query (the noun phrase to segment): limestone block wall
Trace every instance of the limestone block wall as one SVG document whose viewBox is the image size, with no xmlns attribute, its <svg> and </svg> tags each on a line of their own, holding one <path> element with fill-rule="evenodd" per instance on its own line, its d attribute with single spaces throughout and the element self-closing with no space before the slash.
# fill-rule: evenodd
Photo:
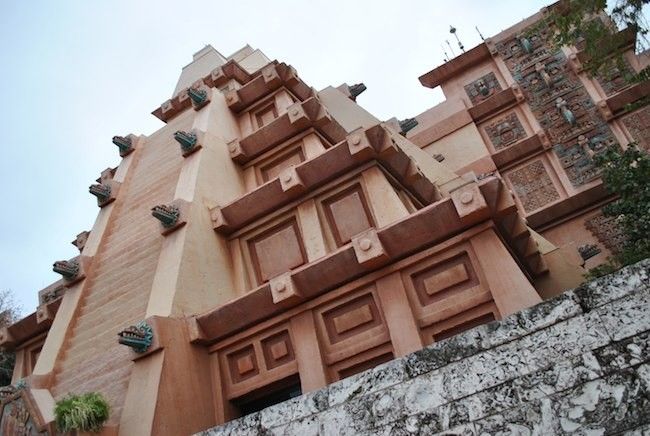
<svg viewBox="0 0 650 436">
<path fill-rule="evenodd" d="M 466 435 L 645 434 L 650 430 L 650 260 L 646 260 L 508 317 L 504 320 L 490 323 L 315 391 L 203 432 L 202 436 L 271 434 L 276 435 Z"/>
</svg>

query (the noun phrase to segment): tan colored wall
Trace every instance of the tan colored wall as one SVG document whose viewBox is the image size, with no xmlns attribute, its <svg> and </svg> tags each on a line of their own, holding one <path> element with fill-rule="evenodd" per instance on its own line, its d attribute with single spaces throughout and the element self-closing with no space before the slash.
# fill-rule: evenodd
<svg viewBox="0 0 650 436">
<path fill-rule="evenodd" d="M 475 124 L 471 123 L 427 146 L 422 148 L 430 155 L 440 154 L 446 159 L 441 163 L 452 171 L 455 171 L 466 166 L 472 162 L 489 155 L 489 153 Z"/>
</svg>

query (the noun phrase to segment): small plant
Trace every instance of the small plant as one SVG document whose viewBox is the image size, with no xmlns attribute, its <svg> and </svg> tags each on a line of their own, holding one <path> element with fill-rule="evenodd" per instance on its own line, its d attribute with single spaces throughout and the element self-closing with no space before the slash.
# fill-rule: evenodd
<svg viewBox="0 0 650 436">
<path fill-rule="evenodd" d="M 77 431 L 99 432 L 109 416 L 110 409 L 109 405 L 102 395 L 98 393 L 92 392 L 80 395 L 69 395 L 56 403 L 54 411 L 57 429 L 63 433 Z"/>
</svg>

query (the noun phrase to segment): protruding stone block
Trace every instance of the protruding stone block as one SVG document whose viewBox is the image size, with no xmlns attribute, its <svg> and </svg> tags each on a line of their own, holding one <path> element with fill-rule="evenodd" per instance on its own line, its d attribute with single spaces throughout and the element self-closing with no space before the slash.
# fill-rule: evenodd
<svg viewBox="0 0 650 436">
<path fill-rule="evenodd" d="M 134 143 L 132 135 L 129 135 L 125 137 L 119 136 L 113 136 L 112 140 L 113 144 L 119 148 L 119 153 L 122 158 L 133 152 L 134 148 Z"/>
<path fill-rule="evenodd" d="M 479 186 L 475 184 L 471 184 L 452 192 L 451 195 L 453 203 L 461 220 L 469 222 L 478 220 L 480 216 L 489 216 L 489 210 L 486 202 L 479 188 Z"/>
<path fill-rule="evenodd" d="M 236 162 L 240 164 L 244 163 L 248 156 L 242 148 L 238 140 L 234 139 L 228 143 L 228 148 L 231 158 Z"/>
<path fill-rule="evenodd" d="M 282 80 L 281 79 L 278 73 L 277 69 L 275 65 L 272 64 L 267 66 L 262 69 L 262 75 L 264 82 L 268 85 L 272 85 Z"/>
<path fill-rule="evenodd" d="M 358 128 L 349 134 L 346 139 L 349 149 L 350 155 L 358 159 L 365 160 L 376 154 L 376 151 L 368 139 L 363 128 Z"/>
<path fill-rule="evenodd" d="M 223 231 L 229 228 L 228 223 L 226 219 L 223 214 L 221 207 L 217 206 L 209 210 L 214 230 L 219 231 Z"/>
<path fill-rule="evenodd" d="M 12 348 L 15 344 L 15 340 L 14 338 L 9 331 L 7 327 L 4 327 L 0 328 L 0 347 L 5 348 Z"/>
<path fill-rule="evenodd" d="M 303 191 L 305 187 L 303 182 L 300 176 L 297 171 L 295 166 L 291 166 L 280 173 L 279 177 L 282 188 L 284 192 L 299 192 Z"/>
<path fill-rule="evenodd" d="M 83 231 L 77 235 L 75 239 L 71 242 L 74 246 L 78 248 L 80 252 L 84 250 L 83 249 L 88 238 L 91 232 L 87 231 Z"/>
<path fill-rule="evenodd" d="M 226 93 L 225 99 L 226 97 L 226 102 L 229 108 L 235 107 L 239 105 L 241 102 L 239 95 L 237 90 L 231 90 Z"/>
<path fill-rule="evenodd" d="M 579 74 L 583 72 L 583 66 L 577 55 L 574 53 L 569 55 L 568 62 L 571 69 L 572 69 L 575 74 Z"/>
<path fill-rule="evenodd" d="M 51 307 L 46 304 L 38 306 L 36 313 L 36 320 L 38 324 L 46 322 L 53 322 L 56 312 L 55 310 L 51 310 Z"/>
<path fill-rule="evenodd" d="M 70 261 L 64 260 L 54 262 L 53 267 L 53 271 L 63 276 L 64 279 L 69 280 L 74 280 L 78 276 L 80 269 L 79 264 L 77 260 L 72 260 Z"/>
<path fill-rule="evenodd" d="M 510 86 L 517 102 L 520 103 L 524 101 L 525 100 L 525 96 L 521 88 L 518 84 L 514 84 Z"/>
<path fill-rule="evenodd" d="M 607 121 L 611 120 L 613 118 L 613 114 L 606 100 L 602 100 L 597 103 L 597 106 L 598 110 L 603 118 Z"/>
<path fill-rule="evenodd" d="M 387 253 L 378 236 L 376 229 L 372 228 L 352 238 L 352 244 L 357 260 L 359 264 L 368 267 L 373 267 L 389 259 L 388 253 Z"/>
<path fill-rule="evenodd" d="M 291 272 L 286 273 L 272 278 L 269 282 L 271 290 L 272 299 L 275 304 L 291 299 L 297 299 L 301 297 L 299 290 L 291 277 Z"/>
<path fill-rule="evenodd" d="M 300 101 L 290 106 L 287 111 L 290 123 L 294 124 L 302 120 L 308 120 L 309 118 L 304 109 Z"/>
</svg>

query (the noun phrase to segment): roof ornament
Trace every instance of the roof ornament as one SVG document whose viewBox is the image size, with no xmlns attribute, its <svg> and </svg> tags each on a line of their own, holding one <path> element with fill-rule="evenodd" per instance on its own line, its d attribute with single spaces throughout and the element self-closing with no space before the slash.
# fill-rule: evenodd
<svg viewBox="0 0 650 436">
<path fill-rule="evenodd" d="M 480 37 L 482 41 L 485 41 L 485 39 L 479 29 L 478 26 L 475 26 L 475 28 Z"/>
<path fill-rule="evenodd" d="M 143 353 L 150 347 L 153 340 L 153 330 L 151 326 L 143 320 L 139 323 L 128 327 L 118 333 L 118 342 L 123 345 L 130 347 L 137 353 Z"/>
<path fill-rule="evenodd" d="M 174 138 L 180 145 L 183 152 L 187 152 L 191 150 L 196 146 L 197 142 L 197 137 L 196 133 L 192 132 L 180 131 L 174 132 Z"/>
<path fill-rule="evenodd" d="M 133 150 L 132 137 L 113 136 L 112 140 L 113 144 L 117 146 L 120 151 L 120 156 L 124 157 L 128 154 Z"/>
<path fill-rule="evenodd" d="M 98 205 L 101 205 L 105 203 L 110 199 L 111 191 L 111 186 L 103 184 L 92 184 L 89 188 L 89 192 L 97 198 Z"/>
<path fill-rule="evenodd" d="M 406 135 L 406 133 L 418 125 L 418 121 L 414 118 L 408 118 L 403 120 L 399 121 L 399 125 L 401 130 L 400 132 L 402 135 Z"/>
<path fill-rule="evenodd" d="M 70 261 L 65 260 L 59 261 L 54 262 L 53 267 L 53 271 L 61 275 L 65 278 L 70 280 L 75 278 L 79 273 L 80 268 L 78 262 L 74 260 Z"/>
<path fill-rule="evenodd" d="M 461 42 L 456 32 L 457 32 L 457 29 L 455 27 L 451 26 L 450 27 L 450 33 L 453 34 L 457 41 L 458 45 L 460 49 L 464 54 L 465 51 L 464 46 Z"/>
<path fill-rule="evenodd" d="M 367 89 L 367 88 L 364 83 L 357 83 L 359 84 L 355 84 L 348 87 L 349 89 L 350 95 L 354 98 L 355 98 Z"/>
<path fill-rule="evenodd" d="M 151 209 L 152 211 L 152 216 L 159 220 L 165 228 L 170 228 L 176 225 L 180 216 L 180 212 L 178 208 L 174 205 L 157 205 Z"/>
</svg>

